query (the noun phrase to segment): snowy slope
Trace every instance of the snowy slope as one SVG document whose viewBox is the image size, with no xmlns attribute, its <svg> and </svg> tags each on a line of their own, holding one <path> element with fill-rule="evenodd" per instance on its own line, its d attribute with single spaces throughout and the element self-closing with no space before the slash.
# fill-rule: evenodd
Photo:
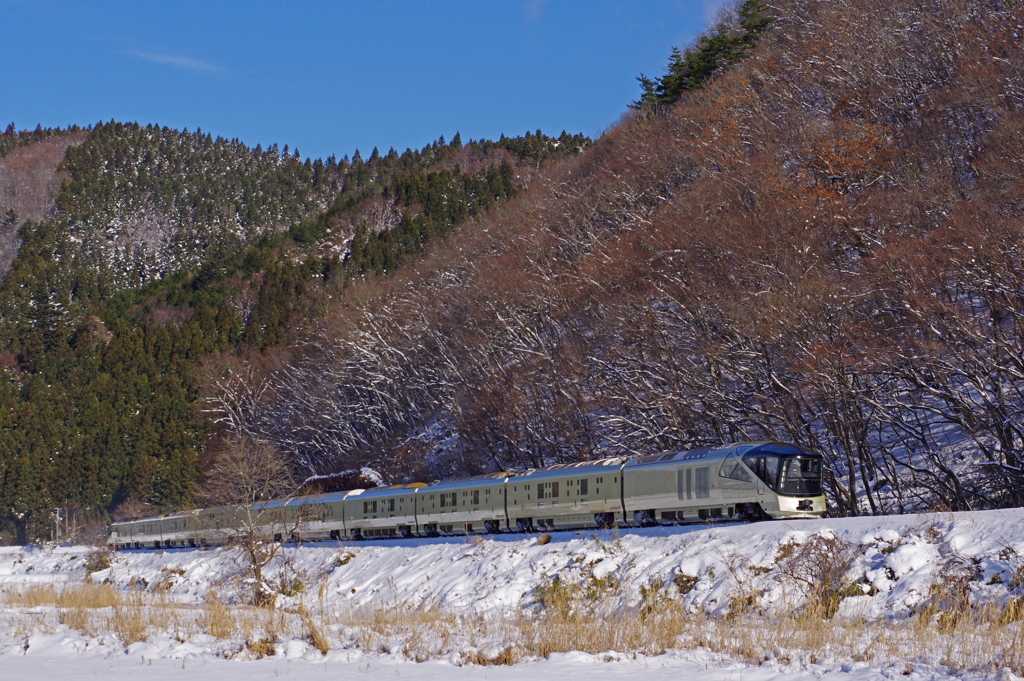
<svg viewBox="0 0 1024 681">
<path fill-rule="evenodd" d="M 535 536 L 509 535 L 492 538 L 391 540 L 289 548 L 271 573 L 299 577 L 307 592 L 279 599 L 284 610 L 315 597 L 332 606 L 373 608 L 400 604 L 492 618 L 539 610 L 538 595 L 552 584 L 618 584 L 607 593 L 608 607 L 619 612 L 637 607 L 651 587 L 685 603 L 690 610 L 726 616 L 738 594 L 751 595 L 758 613 L 790 611 L 806 599 L 807 589 L 783 575 L 784 555 L 824 538 L 823 546 L 848 547 L 854 560 L 847 576 L 861 595 L 848 595 L 839 606 L 839 617 L 897 620 L 936 597 L 933 585 L 946 583 L 952 568 L 969 571 L 968 593 L 972 603 L 1006 603 L 1021 592 L 1019 581 L 1024 574 L 1024 509 L 964 513 L 792 521 L 651 529 L 632 532 L 554 533 L 546 545 Z M 141 658 L 155 661 L 144 673 L 177 678 L 183 663 L 190 674 L 200 668 L 214 675 L 262 676 L 286 665 L 291 675 L 323 673 L 325 663 L 329 669 L 371 671 L 369 678 L 406 674 L 408 661 L 385 642 L 378 651 L 363 650 L 355 641 L 322 655 L 299 636 L 278 646 L 274 658 L 244 663 L 219 659 L 228 644 L 205 635 L 179 642 L 169 633 L 124 647 L 111 632 L 87 636 L 68 630 L 26 632 L 24 624 L 32 609 L 8 609 L 0 620 L 0 649 L 5 679 L 28 677 L 44 668 L 71 679 L 83 669 L 102 674 L 115 669 L 140 671 Z M 572 679 L 599 674 L 622 679 L 641 670 L 653 679 L 686 676 L 720 678 L 772 678 L 782 669 L 775 663 L 750 668 L 703 649 L 670 651 L 660 656 L 563 654 L 502 668 L 456 667 L 468 659 L 457 652 L 415 667 L 416 678 L 475 678 L 518 678 L 541 673 Z M 228 599 L 244 574 L 236 553 L 224 549 L 118 553 L 111 568 L 92 573 L 88 578 L 124 589 L 158 591 L 177 602 L 201 604 L 211 590 Z M 0 591 L 12 593 L 40 584 L 83 581 L 88 551 L 85 547 L 27 548 L 0 548 Z M 898 673 L 889 668 L 833 662 L 785 667 L 788 679 L 827 673 L 838 678 L 881 678 Z M 917 678 L 941 677 L 951 670 L 919 663 L 914 669 Z"/>
</svg>

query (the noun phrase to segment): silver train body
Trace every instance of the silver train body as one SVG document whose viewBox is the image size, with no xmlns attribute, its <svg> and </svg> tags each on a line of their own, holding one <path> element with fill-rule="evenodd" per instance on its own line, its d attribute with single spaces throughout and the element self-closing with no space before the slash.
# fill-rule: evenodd
<svg viewBox="0 0 1024 681">
<path fill-rule="evenodd" d="M 263 502 L 254 509 L 221 507 L 113 523 L 108 542 L 116 549 L 192 547 L 227 543 L 243 524 L 242 513 L 257 513 L 259 532 L 269 540 L 317 541 L 382 537 L 424 537 L 588 528 L 653 526 L 735 519 L 796 518 L 819 517 L 827 507 L 822 491 L 822 455 L 779 442 L 749 442 L 633 458 L 612 458 L 552 466 L 517 474 L 499 473 L 453 480 L 323 494 Z"/>
</svg>

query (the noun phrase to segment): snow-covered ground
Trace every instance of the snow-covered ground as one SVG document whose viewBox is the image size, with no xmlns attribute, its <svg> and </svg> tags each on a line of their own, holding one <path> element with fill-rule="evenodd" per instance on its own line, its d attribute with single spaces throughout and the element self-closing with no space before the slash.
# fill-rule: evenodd
<svg viewBox="0 0 1024 681">
<path fill-rule="evenodd" d="M 46 652 L 38 655 L 6 656 L 0 662 L 0 677 L 8 681 L 47 680 L 71 681 L 134 677 L 149 681 L 206 680 L 231 681 L 286 678 L 298 681 L 329 679 L 414 679 L 418 681 L 465 681 L 483 679 L 502 681 L 522 681 L 526 679 L 557 679 L 561 681 L 584 681 L 642 679 L 646 681 L 763 681 L 779 680 L 866 681 L 901 679 L 912 681 L 963 679 L 967 681 L 986 679 L 1017 680 L 1012 673 L 951 675 L 943 669 L 919 668 L 907 674 L 900 666 L 860 667 L 830 671 L 815 669 L 791 671 L 768 668 L 753 668 L 737 663 L 705 660 L 701 653 L 672 652 L 661 656 L 612 661 L 581 653 L 554 654 L 547 659 L 522 663 L 514 666 L 458 667 L 444 661 L 413 663 L 384 656 L 369 656 L 358 653 L 331 653 L 321 660 L 290 659 L 286 656 L 255 661 L 234 661 L 205 656 L 174 660 L 144 658 L 139 654 L 87 655 L 69 655 L 48 647 Z"/>
<path fill-rule="evenodd" d="M 773 613 L 791 612 L 806 601 L 810 587 L 800 581 L 801 570 L 822 570 L 841 553 L 851 558 L 846 590 L 835 621 L 900 622 L 960 584 L 971 604 L 1004 607 L 1024 592 L 1024 508 L 1000 511 L 659 528 L 627 532 L 554 533 L 547 544 L 536 536 L 508 535 L 491 538 L 388 540 L 288 548 L 270 574 L 270 580 L 300 586 L 303 592 L 279 597 L 278 610 L 296 612 L 300 606 L 365 611 L 399 606 L 491 621 L 539 612 L 544 594 L 557 584 L 601 589 L 602 606 L 621 617 L 637 611 L 653 594 L 684 604 L 687 611 L 724 618 L 743 595 L 747 606 L 768 622 Z M 506 646 L 504 640 L 457 642 L 428 662 L 411 661 L 402 631 L 377 640 L 372 650 L 362 643 L 357 626 L 330 619 L 331 650 L 323 655 L 305 636 L 283 627 L 271 657 L 256 660 L 233 639 L 150 626 L 148 639 L 125 646 L 116 632 L 65 627 L 55 605 L 5 605 L 0 618 L 0 680 L 142 674 L 149 678 L 256 678 L 285 675 L 298 678 L 358 673 L 364 678 L 514 679 L 553 674 L 562 679 L 617 678 L 772 679 L 832 678 L 856 680 L 882 678 L 1013 678 L 996 649 L 991 669 L 960 672 L 939 660 L 917 659 L 912 663 L 864 661 L 841 651 L 798 659 L 769 650 L 759 667 L 685 641 L 657 656 L 611 651 L 594 655 L 568 651 L 504 666 L 475 666 L 477 648 Z M 106 583 L 128 593 L 145 592 L 199 610 L 214 591 L 224 601 L 244 590 L 244 570 L 237 553 L 224 549 L 118 553 L 109 568 L 87 574 L 88 547 L 0 547 L 0 600 L 48 584 Z M 820 550 L 800 560 L 825 562 L 804 567 L 786 557 L 812 544 Z"/>
</svg>

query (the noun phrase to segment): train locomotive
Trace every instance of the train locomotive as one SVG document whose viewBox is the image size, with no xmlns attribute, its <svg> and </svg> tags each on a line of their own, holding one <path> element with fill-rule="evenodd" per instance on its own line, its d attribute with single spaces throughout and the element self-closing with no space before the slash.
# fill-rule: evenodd
<svg viewBox="0 0 1024 681">
<path fill-rule="evenodd" d="M 256 530 L 268 541 L 318 541 L 388 537 L 425 537 L 617 527 L 643 527 L 712 521 L 819 517 L 827 509 L 822 484 L 823 462 L 822 455 L 782 442 L 748 442 L 630 458 L 617 457 L 545 467 L 520 473 L 503 472 L 430 483 L 416 483 L 259 502 L 249 509 L 222 507 L 116 522 L 110 526 L 109 545 L 118 550 L 210 546 L 229 543 L 247 519 L 258 518 Z"/>
</svg>

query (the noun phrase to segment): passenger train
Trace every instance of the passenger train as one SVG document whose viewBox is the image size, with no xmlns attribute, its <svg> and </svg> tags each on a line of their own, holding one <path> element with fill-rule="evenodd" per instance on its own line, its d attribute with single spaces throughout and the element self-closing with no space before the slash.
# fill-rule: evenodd
<svg viewBox="0 0 1024 681">
<path fill-rule="evenodd" d="M 530 531 L 668 525 L 731 519 L 740 520 L 819 517 L 827 508 L 822 486 L 823 456 L 791 444 L 776 442 L 748 442 L 630 458 L 618 457 L 545 467 L 520 473 L 504 472 L 424 484 L 419 483 L 314 495 L 261 502 L 248 511 L 257 513 L 259 534 L 269 540 L 315 541 L 385 537 L 426 537 Z M 108 542 L 115 549 L 153 549 L 227 544 L 238 533 L 244 508 L 220 507 L 112 523 Z"/>
</svg>

